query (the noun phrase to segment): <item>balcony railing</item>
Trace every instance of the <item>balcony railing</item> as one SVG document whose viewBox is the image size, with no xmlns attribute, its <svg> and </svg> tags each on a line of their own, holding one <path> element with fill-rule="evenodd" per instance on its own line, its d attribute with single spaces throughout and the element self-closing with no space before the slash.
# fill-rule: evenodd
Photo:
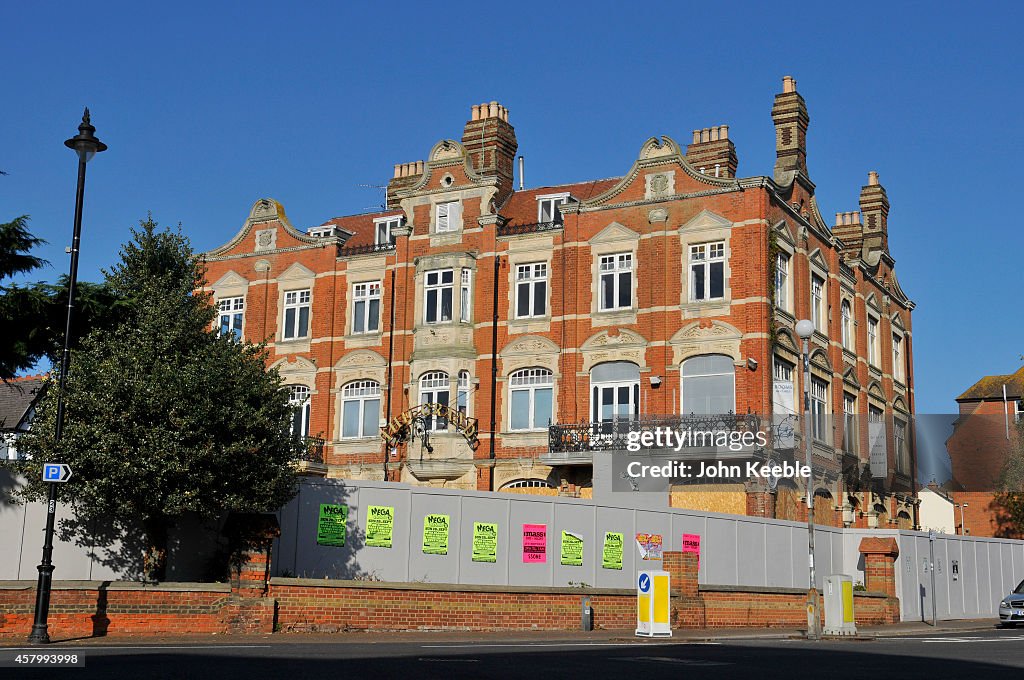
<svg viewBox="0 0 1024 680">
<path fill-rule="evenodd" d="M 683 449 L 693 449 L 715 447 L 714 438 L 703 433 L 757 432 L 761 426 L 761 420 L 755 415 L 739 415 L 728 413 L 717 415 L 687 415 L 647 416 L 600 422 L 550 425 L 549 430 L 549 451 L 553 454 L 564 454 L 574 452 L 591 452 L 597 450 L 626 450 L 632 433 L 655 432 L 658 427 L 679 433 L 690 432 L 690 437 L 683 443 Z M 674 448 L 674 446 L 645 446 L 643 442 L 639 442 L 642 450 Z"/>
<path fill-rule="evenodd" d="M 300 449 L 296 457 L 297 461 L 320 464 L 324 464 L 324 455 L 325 439 L 318 437 L 304 437 L 300 439 Z"/>
<path fill-rule="evenodd" d="M 538 222 L 540 223 L 507 225 L 499 226 L 497 232 L 497 236 L 510 236 L 548 231 L 560 229 L 564 226 L 562 222 Z"/>
<path fill-rule="evenodd" d="M 357 246 L 342 247 L 338 252 L 339 256 L 348 256 L 377 253 L 393 252 L 397 246 L 393 243 L 387 242 L 379 244 L 368 244 Z"/>
</svg>

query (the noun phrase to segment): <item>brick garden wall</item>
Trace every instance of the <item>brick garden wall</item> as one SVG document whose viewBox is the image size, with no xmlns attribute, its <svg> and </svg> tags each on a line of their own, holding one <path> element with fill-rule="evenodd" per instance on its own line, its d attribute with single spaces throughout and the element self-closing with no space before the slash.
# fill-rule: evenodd
<svg viewBox="0 0 1024 680">
<path fill-rule="evenodd" d="M 152 585 L 138 583 L 74 582 L 58 582 L 53 585 L 48 623 L 52 638 L 96 637 L 111 634 L 131 634 L 150 635 L 165 634 L 271 632 L 273 624 L 274 602 L 265 599 L 240 597 L 232 593 L 230 585 L 189 583 Z M 35 582 L 25 581 L 0 582 L 0 638 L 27 636 L 34 620 Z"/>
<path fill-rule="evenodd" d="M 269 573 L 265 553 L 250 556 L 230 584 L 157 584 L 89 582 L 56 582 L 53 588 L 49 621 L 52 639 L 114 635 L 301 632 L 432 630 L 568 630 L 580 627 L 581 597 L 590 596 L 595 629 L 632 629 L 635 625 L 636 594 L 630 589 L 491 586 L 272 578 L 255 576 Z M 799 628 L 806 625 L 806 591 L 790 588 L 698 586 L 696 556 L 672 551 L 664 553 L 663 567 L 672 575 L 673 628 L 774 627 Z M 897 552 L 894 539 L 866 538 L 860 547 L 868 563 L 866 586 L 881 592 L 854 594 L 857 625 L 892 623 L 899 620 L 899 602 L 892 587 L 893 565 Z M 0 638 L 25 637 L 32 626 L 35 591 L 34 581 L 0 581 Z"/>
</svg>

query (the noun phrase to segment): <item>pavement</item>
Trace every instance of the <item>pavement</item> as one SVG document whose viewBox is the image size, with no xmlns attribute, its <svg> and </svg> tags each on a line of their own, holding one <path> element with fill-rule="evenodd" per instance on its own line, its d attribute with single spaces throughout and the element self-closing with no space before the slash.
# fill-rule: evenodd
<svg viewBox="0 0 1024 680">
<path fill-rule="evenodd" d="M 0 678 L 55 677 L 69 672 L 73 678 L 231 679 L 333 677 L 380 679 L 441 678 L 448 680 L 488 678 L 587 677 L 600 678 L 636 674 L 686 673 L 687 678 L 724 678 L 757 675 L 759 679 L 790 678 L 815 668 L 831 679 L 885 677 L 937 679 L 979 677 L 988 673 L 1024 673 L 1024 631 L 997 629 L 994 620 L 940 622 L 938 627 L 913 622 L 861 629 L 858 637 L 805 641 L 800 631 L 773 629 L 678 630 L 671 639 L 639 639 L 627 630 L 536 632 L 491 632 L 279 634 L 243 636 L 200 635 L 151 638 L 111 637 L 58 641 L 43 648 L 12 639 L 0 643 Z M 74 656 L 84 668 L 29 667 L 14 660 L 40 654 Z"/>
</svg>

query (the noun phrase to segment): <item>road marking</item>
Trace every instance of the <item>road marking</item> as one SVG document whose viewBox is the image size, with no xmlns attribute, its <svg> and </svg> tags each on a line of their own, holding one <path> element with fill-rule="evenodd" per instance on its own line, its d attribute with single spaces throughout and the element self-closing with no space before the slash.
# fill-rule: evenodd
<svg viewBox="0 0 1024 680">
<path fill-rule="evenodd" d="M 615 657 L 614 661 L 623 661 L 630 662 L 635 661 L 650 662 L 679 664 L 693 666 L 713 666 L 736 665 L 732 662 L 717 661 L 671 657 L 647 656 L 639 656 L 637 657 Z"/>
<path fill-rule="evenodd" d="M 147 650 L 180 649 L 194 650 L 199 649 L 241 649 L 268 648 L 274 645 L 174 645 L 157 645 L 135 646 L 113 645 L 100 645 L 81 647 L 70 647 L 58 646 L 59 643 L 54 645 L 52 649 L 59 649 L 61 654 L 71 651 L 93 652 L 116 649 L 121 650 Z M 0 646 L 0 651 L 25 651 L 32 650 L 38 652 L 41 647 L 6 647 Z"/>
<path fill-rule="evenodd" d="M 585 642 L 545 643 L 524 642 L 520 643 L 491 643 L 432 645 L 421 645 L 421 648 L 442 649 L 461 649 L 490 647 L 495 648 L 520 648 L 543 647 L 625 647 L 637 645 L 639 642 Z M 655 645 L 684 644 L 701 644 L 716 645 L 722 643 L 712 642 L 701 642 L 693 643 L 665 641 L 647 642 L 642 644 Z"/>
</svg>

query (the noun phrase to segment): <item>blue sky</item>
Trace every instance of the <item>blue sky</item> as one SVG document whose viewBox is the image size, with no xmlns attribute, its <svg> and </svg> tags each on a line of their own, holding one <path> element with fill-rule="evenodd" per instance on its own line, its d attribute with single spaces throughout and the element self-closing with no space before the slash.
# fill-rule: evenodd
<svg viewBox="0 0 1024 680">
<path fill-rule="evenodd" d="M 794 75 L 810 109 L 809 166 L 824 216 L 854 209 L 868 170 L 878 170 L 891 200 L 890 243 L 902 287 L 918 305 L 913 317 L 919 414 L 954 410 L 954 398 L 982 375 L 1015 371 L 1023 353 L 1019 263 L 1024 238 L 1020 223 L 1022 76 L 1018 37 L 1023 12 L 1012 4 L 858 3 L 849 9 L 761 3 L 628 4 L 435 3 L 346 6 L 341 3 L 92 3 L 73 11 L 48 2 L 8 5 L 3 49 L 7 97 L 1 117 L 0 219 L 29 213 L 33 231 L 50 242 L 41 252 L 53 265 L 41 275 L 51 280 L 66 270 L 73 211 L 75 158 L 61 143 L 75 132 L 84 104 L 110 150 L 89 164 L 81 277 L 97 281 L 134 225 L 150 211 L 161 224 L 181 224 L 198 250 L 221 245 L 237 231 L 257 197 L 276 197 L 299 229 L 371 208 L 382 200 L 380 190 L 360 186 L 386 183 L 395 163 L 423 159 L 436 140 L 459 137 L 471 104 L 496 99 L 510 109 L 531 186 L 623 174 L 648 136 L 666 134 L 685 144 L 694 128 L 727 123 L 738 148 L 741 175 L 771 174 L 775 149 L 770 109 L 783 75 Z"/>
</svg>

